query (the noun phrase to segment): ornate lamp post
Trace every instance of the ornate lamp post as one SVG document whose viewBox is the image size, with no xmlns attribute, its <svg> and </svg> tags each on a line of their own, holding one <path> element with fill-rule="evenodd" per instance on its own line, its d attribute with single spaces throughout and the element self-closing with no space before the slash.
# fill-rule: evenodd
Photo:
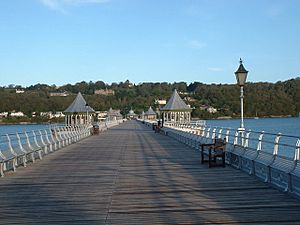
<svg viewBox="0 0 300 225">
<path fill-rule="evenodd" d="M 244 68 L 242 59 L 240 59 L 240 63 L 239 67 L 235 73 L 236 78 L 237 82 L 237 83 L 240 87 L 240 92 L 241 110 L 241 117 L 240 128 L 238 130 L 242 132 L 245 131 L 244 124 L 243 100 L 244 98 L 243 88 L 245 84 L 247 77 L 248 71 Z"/>
</svg>

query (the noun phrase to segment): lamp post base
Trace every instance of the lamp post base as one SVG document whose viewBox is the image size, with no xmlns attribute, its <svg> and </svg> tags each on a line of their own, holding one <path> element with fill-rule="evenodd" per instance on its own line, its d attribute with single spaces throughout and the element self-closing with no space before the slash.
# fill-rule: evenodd
<svg viewBox="0 0 300 225">
<path fill-rule="evenodd" d="M 238 128 L 237 130 L 239 133 L 240 139 L 241 141 L 240 142 L 243 147 L 245 142 L 245 137 L 244 132 L 245 134 L 245 128 L 243 127 Z"/>
</svg>

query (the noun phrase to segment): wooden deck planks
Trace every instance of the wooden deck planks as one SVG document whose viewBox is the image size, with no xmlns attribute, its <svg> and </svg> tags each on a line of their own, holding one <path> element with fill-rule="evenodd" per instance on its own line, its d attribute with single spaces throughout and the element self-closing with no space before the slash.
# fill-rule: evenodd
<svg viewBox="0 0 300 225">
<path fill-rule="evenodd" d="M 199 153 L 168 137 L 155 133 L 147 127 L 134 121 L 129 121 L 117 127 L 67 147 L 38 161 L 33 165 L 23 168 L 0 179 L 0 224 L 244 224 L 300 224 L 300 201 L 274 189 L 252 177 L 242 172 L 229 167 L 208 169 L 207 165 L 201 165 Z"/>
</svg>

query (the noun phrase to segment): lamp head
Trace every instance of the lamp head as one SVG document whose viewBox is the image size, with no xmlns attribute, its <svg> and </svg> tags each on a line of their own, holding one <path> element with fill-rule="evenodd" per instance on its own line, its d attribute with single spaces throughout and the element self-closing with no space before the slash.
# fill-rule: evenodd
<svg viewBox="0 0 300 225">
<path fill-rule="evenodd" d="M 239 67 L 235 73 L 236 77 L 237 83 L 239 86 L 244 86 L 246 82 L 248 71 L 244 68 L 242 59 L 240 59 L 240 63 Z"/>
</svg>

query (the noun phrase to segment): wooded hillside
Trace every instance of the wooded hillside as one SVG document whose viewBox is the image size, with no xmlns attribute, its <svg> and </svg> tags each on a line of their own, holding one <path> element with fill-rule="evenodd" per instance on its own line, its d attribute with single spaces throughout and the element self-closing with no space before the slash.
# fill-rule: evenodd
<svg viewBox="0 0 300 225">
<path fill-rule="evenodd" d="M 63 111 L 73 100 L 79 91 L 83 94 L 88 103 L 96 110 L 102 111 L 107 110 L 111 107 L 115 109 L 120 109 L 123 114 L 127 113 L 131 107 L 138 113 L 147 109 L 150 105 L 156 109 L 155 99 L 168 99 L 175 87 L 180 92 L 181 97 L 186 99 L 186 102 L 194 108 L 193 113 L 193 117 L 206 118 L 211 118 L 223 116 L 227 116 L 238 117 L 240 113 L 239 86 L 231 84 L 205 84 L 197 82 L 189 84 L 184 82 L 174 83 L 150 83 L 132 84 L 128 81 L 118 83 L 106 84 L 101 81 L 87 83 L 83 81 L 73 85 L 69 84 L 59 87 L 42 84 L 38 84 L 25 88 L 18 86 L 12 85 L 0 88 L 0 112 L 17 110 L 15 111 L 21 111 L 30 116 L 32 112 L 57 111 Z M 286 81 L 274 83 L 261 82 L 255 83 L 247 83 L 244 89 L 245 95 L 245 116 L 251 117 L 256 116 L 282 116 L 287 115 L 298 116 L 300 109 L 300 77 Z M 115 95 L 95 95 L 94 91 L 100 89 L 107 89 L 114 90 Z M 69 95 L 65 97 L 54 97 L 50 96 L 50 92 L 67 92 Z M 203 109 L 208 106 L 218 109 L 217 113 L 210 113 Z M 24 89 L 25 92 L 17 94 L 15 88 Z"/>
</svg>

